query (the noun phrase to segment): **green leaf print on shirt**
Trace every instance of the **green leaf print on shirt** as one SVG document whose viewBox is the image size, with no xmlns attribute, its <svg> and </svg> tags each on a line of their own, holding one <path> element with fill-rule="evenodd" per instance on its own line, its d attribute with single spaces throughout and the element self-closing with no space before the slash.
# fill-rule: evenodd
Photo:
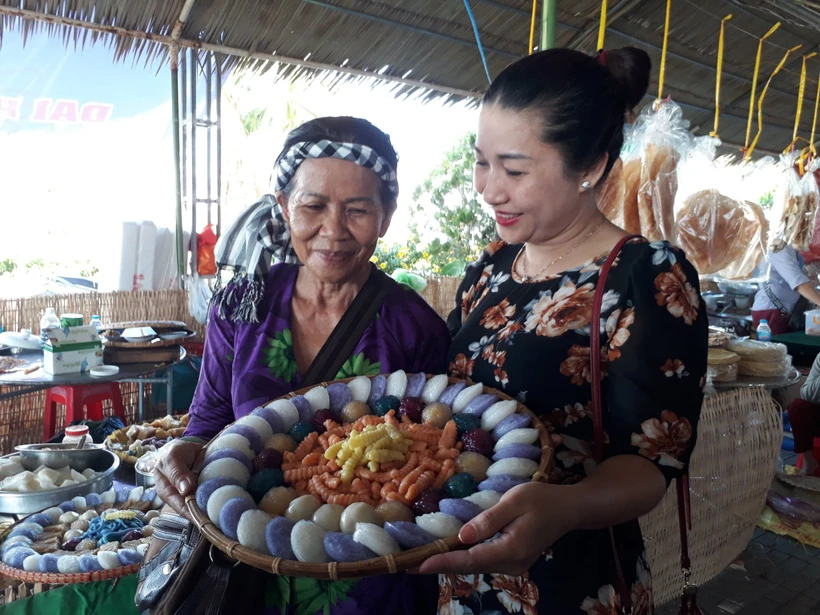
<svg viewBox="0 0 820 615">
<path fill-rule="evenodd" d="M 348 599 L 347 594 L 357 581 L 328 581 L 305 578 L 293 578 L 294 602 L 296 606 L 296 615 L 313 615 L 321 610 L 326 615 L 330 613 L 330 608 L 340 602 Z"/>
<path fill-rule="evenodd" d="M 272 575 L 267 579 L 266 588 L 265 606 L 268 608 L 277 608 L 281 614 L 287 613 L 291 595 L 290 578 L 284 576 Z"/>
<path fill-rule="evenodd" d="M 286 383 L 290 383 L 293 379 L 297 371 L 297 366 L 294 353 L 292 336 L 290 329 L 286 329 L 281 332 L 277 333 L 274 338 L 267 338 L 268 346 L 263 352 L 262 362 L 266 364 L 274 375 Z"/>
<path fill-rule="evenodd" d="M 359 376 L 375 376 L 379 374 L 381 370 L 381 362 L 375 362 L 372 363 L 364 357 L 364 352 L 350 357 L 344 364 L 336 377 L 338 379 L 349 378 Z"/>
</svg>

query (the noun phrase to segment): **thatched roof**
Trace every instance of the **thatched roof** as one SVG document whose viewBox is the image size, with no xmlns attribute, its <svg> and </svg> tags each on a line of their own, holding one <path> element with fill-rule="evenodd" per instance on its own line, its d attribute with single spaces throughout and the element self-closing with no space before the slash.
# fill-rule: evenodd
<svg viewBox="0 0 820 615">
<path fill-rule="evenodd" d="M 463 1 L 419 0 L 408 2 L 399 0 L 196 0 L 181 32 L 182 45 L 220 45 L 256 62 L 281 57 L 289 77 L 304 77 L 337 66 L 346 71 L 333 78 L 362 78 L 362 74 L 381 74 L 395 82 L 397 95 L 415 94 L 461 98 L 480 95 L 487 82 Z M 764 129 L 758 148 L 778 152 L 791 143 L 802 55 L 820 49 L 820 11 L 814 10 L 820 3 L 806 0 L 673 0 L 665 92 L 681 104 L 697 133 L 704 134 L 713 129 L 715 70 L 720 20 L 731 12 L 735 16 L 727 23 L 720 136 L 729 144 L 744 143 L 750 90 L 758 39 L 778 20 L 784 24 L 764 45 L 760 89 L 787 49 L 801 45 L 774 80 L 764 103 Z M 26 34 L 44 28 L 69 42 L 98 40 L 113 47 L 118 58 L 132 57 L 165 62 L 169 56 L 166 44 L 186 0 L 0 0 L 0 37 L 4 28 L 22 28 Z M 497 74 L 506 64 L 527 52 L 531 0 L 471 0 L 491 74 Z M 649 51 L 655 65 L 650 100 L 655 97 L 666 3 L 661 0 L 610 0 L 607 48 L 634 45 Z M 559 0 L 557 45 L 595 51 L 600 0 Z M 804 138 L 810 136 L 820 58 L 810 59 L 801 133 Z M 107 32 L 84 33 L 65 26 L 29 19 L 44 12 L 80 22 L 107 25 Z M 22 5 L 28 10 L 24 17 L 7 14 Z M 149 33 L 141 38 L 128 37 L 126 30 Z M 229 66 L 240 59 L 235 55 L 225 60 Z"/>
</svg>

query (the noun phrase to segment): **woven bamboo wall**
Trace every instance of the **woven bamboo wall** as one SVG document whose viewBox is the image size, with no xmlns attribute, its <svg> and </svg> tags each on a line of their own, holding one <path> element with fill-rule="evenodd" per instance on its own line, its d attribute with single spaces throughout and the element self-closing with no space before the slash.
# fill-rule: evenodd
<svg viewBox="0 0 820 615">
<path fill-rule="evenodd" d="M 46 308 L 54 307 L 58 315 L 62 313 L 82 313 L 88 323 L 92 315 L 99 315 L 103 323 L 138 320 L 175 320 L 184 322 L 203 339 L 205 326 L 198 324 L 188 312 L 187 293 L 183 290 L 166 290 L 162 291 L 91 293 L 11 299 L 0 298 L 0 324 L 8 331 L 17 331 L 23 328 L 30 328 L 34 334 L 39 334 L 39 322 Z M 429 280 L 427 287 L 421 294 L 436 311 L 444 317 L 453 309 L 460 278 L 450 277 L 436 277 Z"/>
<path fill-rule="evenodd" d="M 429 280 L 427 287 L 421 294 L 430 305 L 444 318 L 454 309 L 458 287 L 462 278 L 450 277 L 436 277 Z"/>
<path fill-rule="evenodd" d="M 103 323 L 137 320 L 170 320 L 183 321 L 202 338 L 204 334 L 204 327 L 195 321 L 188 313 L 186 292 L 181 290 L 134 292 L 122 291 L 107 293 L 87 293 L 11 299 L 0 298 L 0 324 L 8 331 L 17 331 L 23 328 L 30 328 L 34 334 L 39 334 L 39 323 L 45 308 L 54 307 L 58 315 L 62 313 L 80 313 L 88 323 L 93 315 L 99 315 Z"/>
<path fill-rule="evenodd" d="M 11 332 L 29 327 L 34 334 L 39 334 L 39 321 L 46 307 L 54 307 L 57 313 L 83 313 L 87 323 L 93 314 L 99 315 L 103 323 L 138 320 L 172 320 L 184 322 L 203 339 L 205 329 L 188 314 L 187 293 L 181 289 L 164 291 L 93 293 L 13 299 L 0 299 L 0 325 Z M 42 420 L 46 393 L 43 391 L 0 401 L 0 454 L 10 453 L 16 445 L 42 441 Z M 445 318 L 454 306 L 459 278 L 440 277 L 431 279 L 422 295 L 441 316 Z M 135 383 L 120 383 L 128 423 L 136 421 L 138 409 L 138 389 Z M 160 413 L 156 410 L 150 411 L 146 400 L 146 418 L 154 418 Z M 63 428 L 63 415 L 61 407 L 58 411 L 58 430 Z M 150 396 L 150 385 L 145 385 L 145 396 Z M 0 387 L 0 393 L 13 389 Z M 111 409 L 106 405 L 104 409 L 107 416 Z"/>
<path fill-rule="evenodd" d="M 11 453 L 17 445 L 43 441 L 43 415 L 46 397 L 46 390 L 2 400 L 0 400 L 0 455 Z M 139 392 L 137 383 L 119 383 L 126 416 L 126 425 L 135 422 L 138 415 Z M 144 384 L 144 406 L 146 419 L 158 418 L 164 411 L 164 407 L 148 408 L 152 385 Z M 64 429 L 64 407 L 60 405 L 57 411 L 57 432 Z M 104 401 L 103 410 L 105 417 L 113 414 L 110 402 Z M 13 391 L 16 387 L 0 387 L 0 393 Z"/>
</svg>

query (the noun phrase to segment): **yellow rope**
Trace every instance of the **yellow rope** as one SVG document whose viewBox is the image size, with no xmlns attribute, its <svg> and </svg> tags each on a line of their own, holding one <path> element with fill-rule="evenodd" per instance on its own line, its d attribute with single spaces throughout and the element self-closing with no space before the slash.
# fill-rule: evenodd
<svg viewBox="0 0 820 615">
<path fill-rule="evenodd" d="M 799 84 L 797 108 L 796 112 L 792 143 L 787 150 L 791 149 L 796 144 L 798 140 L 799 125 L 802 115 L 802 111 L 805 95 L 807 72 L 807 60 L 817 55 L 816 52 L 803 56 L 800 80 Z"/>
<path fill-rule="evenodd" d="M 716 88 L 715 91 L 715 110 L 714 129 L 710 136 L 718 138 L 720 108 L 720 92 L 722 73 L 724 53 L 725 25 L 728 20 L 732 19 L 732 14 L 729 14 L 721 21 L 717 62 Z"/>
<path fill-rule="evenodd" d="M 604 49 L 605 33 L 607 25 L 607 20 L 608 0 L 602 0 L 600 23 L 598 37 L 597 50 L 599 51 Z"/>
<path fill-rule="evenodd" d="M 816 154 L 815 145 L 814 147 L 818 112 L 818 107 L 820 107 L 820 75 L 818 78 L 818 84 L 815 105 L 813 119 L 813 125 L 811 134 L 809 147 L 811 148 L 813 154 L 817 155 Z"/>
<path fill-rule="evenodd" d="M 658 100 L 663 99 L 663 90 L 665 78 L 666 63 L 666 59 L 668 43 L 668 38 L 670 26 L 671 0 L 667 0 L 664 31 L 664 37 L 663 42 L 661 63 L 660 67 L 659 82 Z"/>
<path fill-rule="evenodd" d="M 529 54 L 531 55 L 534 50 L 534 38 L 535 36 L 538 0 L 533 0 L 532 7 L 532 13 L 530 33 L 529 40 Z"/>
<path fill-rule="evenodd" d="M 744 150 L 748 150 L 754 112 L 756 91 L 760 68 L 762 52 L 763 42 L 775 32 L 780 27 L 781 23 L 777 22 L 759 41 L 750 97 L 750 105 L 747 123 L 746 138 L 744 144 Z"/>
<path fill-rule="evenodd" d="M 766 94 L 772 80 L 785 64 L 791 53 L 801 48 L 803 45 L 798 45 L 787 51 L 767 81 L 762 91 L 757 105 L 758 111 L 758 131 L 751 145 L 746 154 L 746 159 L 749 160 L 757 144 L 762 132 L 763 122 L 763 116 L 762 105 Z"/>
</svg>

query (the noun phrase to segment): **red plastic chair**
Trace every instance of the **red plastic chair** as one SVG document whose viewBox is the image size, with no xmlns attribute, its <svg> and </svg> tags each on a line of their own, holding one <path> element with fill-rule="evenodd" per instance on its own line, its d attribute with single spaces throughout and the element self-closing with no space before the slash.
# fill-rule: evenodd
<svg viewBox="0 0 820 615">
<path fill-rule="evenodd" d="M 46 442 L 52 438 L 56 431 L 56 418 L 57 404 L 66 405 L 65 425 L 70 425 L 73 421 L 85 419 L 98 421 L 104 419 L 102 401 L 111 400 L 113 407 L 113 414 L 121 418 L 125 424 L 125 414 L 119 384 L 115 382 L 89 385 L 71 386 L 59 386 L 50 388 L 47 393 L 44 417 L 43 441 Z"/>
</svg>

